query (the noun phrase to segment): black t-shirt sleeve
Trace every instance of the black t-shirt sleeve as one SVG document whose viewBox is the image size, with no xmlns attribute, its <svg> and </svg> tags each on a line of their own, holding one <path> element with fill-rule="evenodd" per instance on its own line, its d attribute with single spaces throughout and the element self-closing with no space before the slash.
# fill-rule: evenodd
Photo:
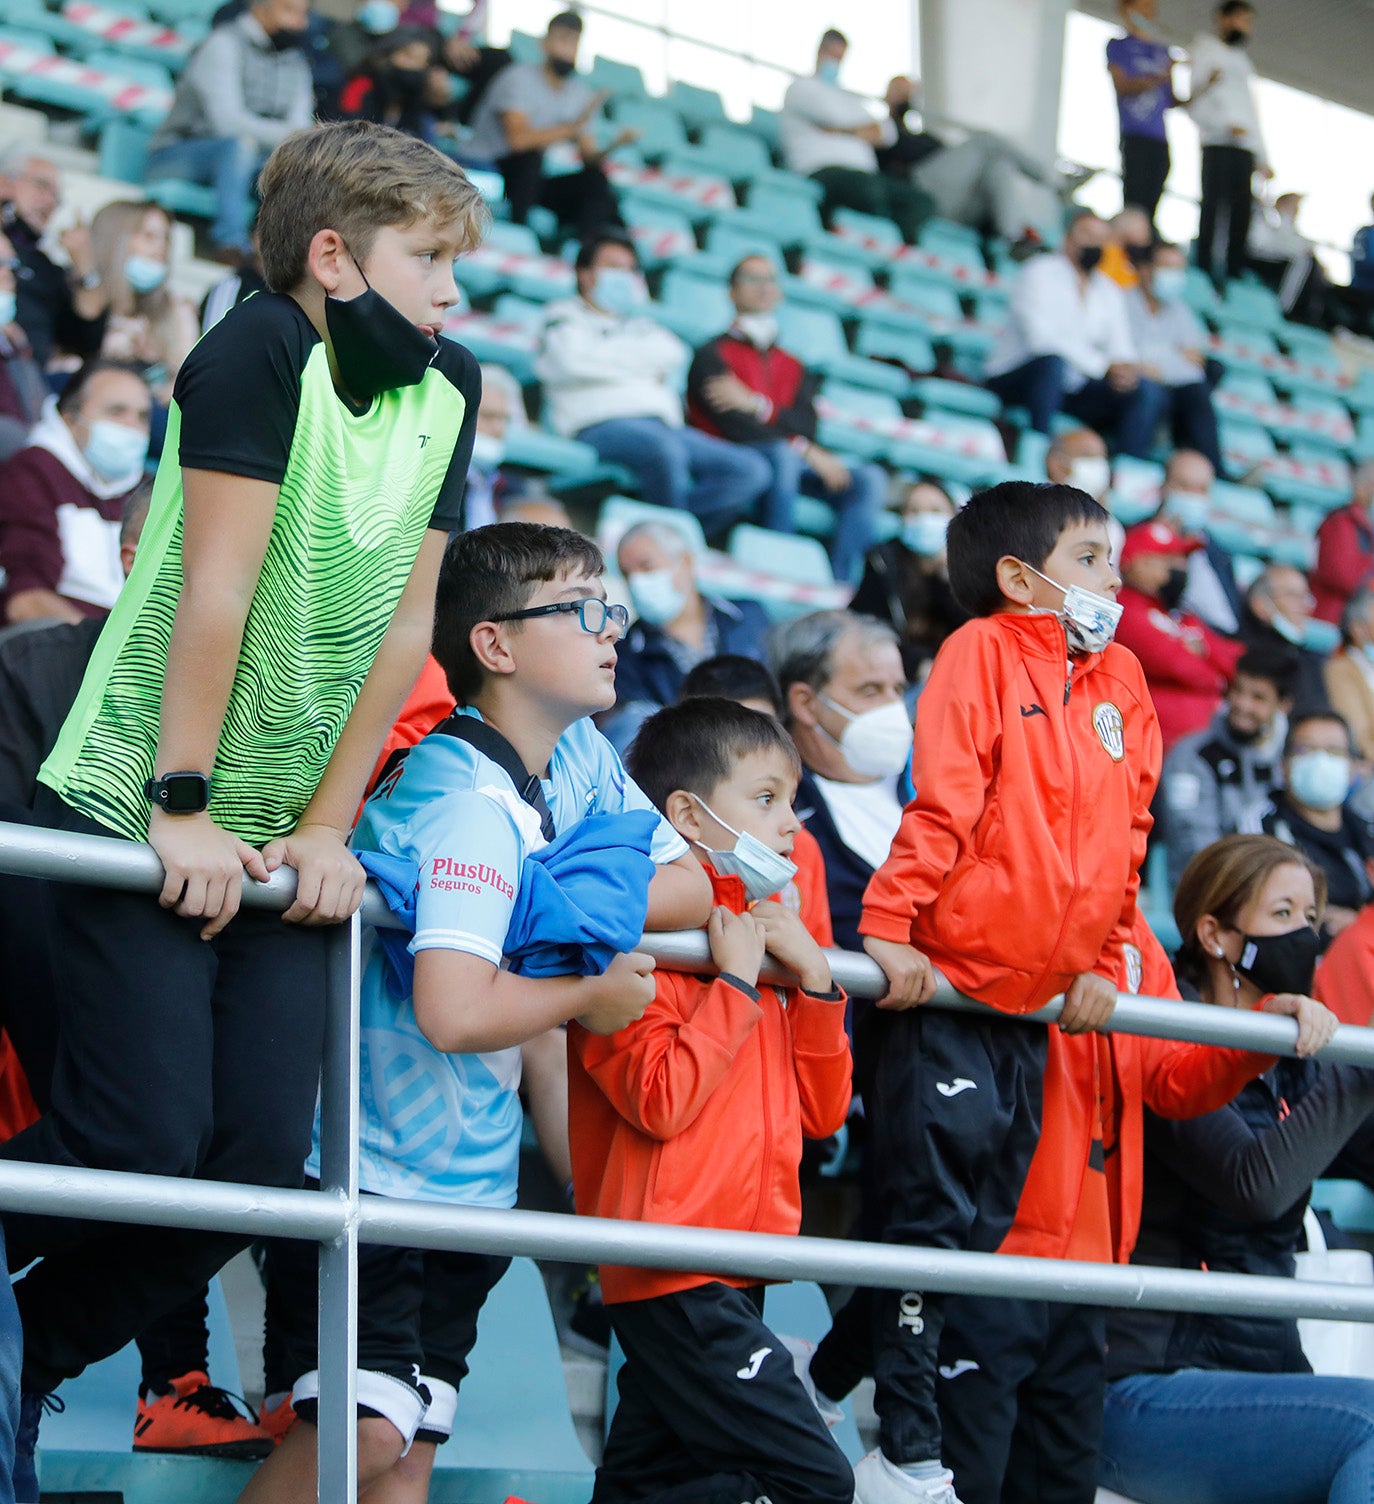
<svg viewBox="0 0 1374 1504">
<path fill-rule="evenodd" d="M 261 292 L 233 308 L 191 351 L 178 374 L 173 395 L 181 415 L 179 458 L 183 468 L 223 472 L 279 484 L 285 476 L 299 411 L 302 371 L 319 337 L 298 305 L 287 296 Z"/>
<path fill-rule="evenodd" d="M 449 533 L 464 527 L 464 502 L 477 418 L 481 397 L 481 373 L 475 357 L 462 345 L 441 337 L 439 354 L 434 364 L 465 399 L 465 413 L 451 462 L 438 492 L 429 526 Z"/>
</svg>

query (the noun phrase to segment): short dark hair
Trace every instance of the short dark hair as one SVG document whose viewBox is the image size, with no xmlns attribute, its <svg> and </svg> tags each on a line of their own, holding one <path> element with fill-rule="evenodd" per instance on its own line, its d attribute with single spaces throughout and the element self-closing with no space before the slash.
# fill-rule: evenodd
<svg viewBox="0 0 1374 1504">
<path fill-rule="evenodd" d="M 749 754 L 779 751 L 800 779 L 801 763 L 793 741 L 775 717 L 742 706 L 732 699 L 702 696 L 685 700 L 656 712 L 644 722 L 625 753 L 626 770 L 657 808 L 664 811 L 668 799 L 676 790 L 686 790 L 708 800 L 713 791 L 732 774 L 738 761 Z"/>
<path fill-rule="evenodd" d="M 1341 714 L 1329 707 L 1314 706 L 1294 715 L 1289 721 L 1283 751 L 1284 758 L 1292 757 L 1297 732 L 1306 725 L 1313 722 L 1325 722 L 1339 725 L 1345 733 L 1349 755 L 1356 758 L 1358 751 L 1349 724 Z"/>
<path fill-rule="evenodd" d="M 1242 13 L 1255 14 L 1255 6 L 1248 0 L 1222 0 L 1215 11 L 1218 17 L 1226 17 Z"/>
<path fill-rule="evenodd" d="M 1281 699 L 1291 699 L 1299 667 L 1299 661 L 1296 651 L 1277 648 L 1260 647 L 1248 651 L 1238 660 L 1233 677 L 1243 676 L 1264 681 L 1271 684 Z"/>
<path fill-rule="evenodd" d="M 605 245 L 616 245 L 628 250 L 634 255 L 637 265 L 639 260 L 637 250 L 632 239 L 622 230 L 607 229 L 597 232 L 583 240 L 579 247 L 575 261 L 575 270 L 585 270 L 592 266 L 599 251 Z"/>
<path fill-rule="evenodd" d="M 546 33 L 556 30 L 563 30 L 581 34 L 584 24 L 580 14 L 572 10 L 567 10 L 554 15 L 547 24 Z"/>
<path fill-rule="evenodd" d="M 119 535 L 120 547 L 128 544 L 137 546 L 149 511 L 153 490 L 153 482 L 146 478 L 126 498 L 122 511 Z"/>
<path fill-rule="evenodd" d="M 847 49 L 849 45 L 847 36 L 836 28 L 827 28 L 822 35 L 817 48 L 837 44 Z"/>
<path fill-rule="evenodd" d="M 774 715 L 781 715 L 782 703 L 778 683 L 768 668 L 757 660 L 739 654 L 723 653 L 704 660 L 691 669 L 682 682 L 677 697 L 679 702 L 688 698 L 717 697 L 734 700 L 755 699 L 768 701 L 774 708 Z"/>
<path fill-rule="evenodd" d="M 974 495 L 950 522 L 946 543 L 949 580 L 956 601 L 972 616 L 990 616 L 1006 603 L 997 579 L 998 560 L 1009 555 L 1036 569 L 1041 568 L 1066 528 L 1076 523 L 1109 523 L 1109 513 L 1088 494 L 1070 485 L 1009 480 Z"/>
<path fill-rule="evenodd" d="M 102 373 L 113 372 L 132 376 L 147 384 L 142 369 L 136 364 L 125 361 L 94 357 L 87 360 L 74 372 L 57 397 L 56 408 L 59 414 L 66 416 L 79 409 L 92 380 Z"/>
<path fill-rule="evenodd" d="M 570 529 L 518 522 L 493 524 L 455 535 L 447 545 L 437 586 L 433 653 L 444 672 L 451 692 L 461 704 L 469 704 L 482 687 L 485 678 L 471 648 L 470 635 L 475 625 L 518 611 L 526 606 L 538 585 L 579 569 L 594 578 L 602 575 L 605 565 L 602 553 L 593 541 Z"/>
</svg>

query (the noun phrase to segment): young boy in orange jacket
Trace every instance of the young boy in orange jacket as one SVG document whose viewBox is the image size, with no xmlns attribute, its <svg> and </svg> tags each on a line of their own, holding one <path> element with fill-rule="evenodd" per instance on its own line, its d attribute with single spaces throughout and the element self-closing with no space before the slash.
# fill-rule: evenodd
<svg viewBox="0 0 1374 1504">
<path fill-rule="evenodd" d="M 859 931 L 890 982 L 859 1048 L 869 1138 L 865 1218 L 870 1234 L 889 1242 L 993 1252 L 1010 1228 L 1040 1129 L 1046 1031 L 924 1007 L 942 974 L 955 988 L 1008 1015 L 1029 1013 L 1063 992 L 1065 1033 L 1096 1029 L 1113 1011 L 1124 944 L 1132 923 L 1160 756 L 1160 732 L 1143 675 L 1133 655 L 1111 642 L 1119 611 L 1105 510 L 1074 487 L 1010 482 L 976 495 L 951 523 L 946 546 L 951 587 L 972 618 L 941 647 L 917 707 L 913 767 L 915 791 L 887 860 L 870 881 Z M 868 1296 L 881 1445 L 855 1468 L 861 1504 L 952 1504 L 955 1489 L 944 1462 L 935 1393 L 943 1301 L 925 1292 L 892 1290 Z M 822 1342 L 809 1373 L 823 1394 L 842 1392 L 853 1363 L 851 1320 Z"/>
<path fill-rule="evenodd" d="M 793 875 L 788 856 L 800 824 L 790 805 L 801 773 L 796 750 L 776 719 L 721 698 L 695 698 L 660 711 L 643 724 L 628 752 L 627 769 L 701 859 L 716 894 L 707 934 L 718 977 L 656 972 L 657 997 L 637 1023 L 605 1037 L 569 1027 L 569 1119 L 577 1210 L 586 1215 L 788 1234 L 800 1228 L 799 1168 L 803 1136 L 823 1139 L 842 1125 L 850 1100 L 850 1057 L 844 1025 L 845 1002 L 821 950 L 795 913 L 769 900 Z M 767 1498 L 774 1504 L 851 1504 L 854 1479 L 781 1340 L 763 1323 L 763 1285 L 732 1276 L 602 1266 L 602 1295 L 627 1361 L 619 1377 L 619 1399 L 593 1492 L 593 1504 L 666 1498 L 682 1504 Z M 766 953 L 798 976 L 797 987 L 758 984 Z"/>
</svg>

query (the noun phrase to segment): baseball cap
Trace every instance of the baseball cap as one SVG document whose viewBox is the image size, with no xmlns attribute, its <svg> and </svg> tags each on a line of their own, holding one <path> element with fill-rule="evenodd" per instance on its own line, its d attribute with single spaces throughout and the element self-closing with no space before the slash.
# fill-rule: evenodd
<svg viewBox="0 0 1374 1504">
<path fill-rule="evenodd" d="M 1187 555 L 1204 546 L 1201 538 L 1183 533 L 1166 521 L 1154 520 L 1138 524 L 1127 531 L 1121 557 L 1123 567 L 1138 557 L 1146 555 Z"/>
</svg>

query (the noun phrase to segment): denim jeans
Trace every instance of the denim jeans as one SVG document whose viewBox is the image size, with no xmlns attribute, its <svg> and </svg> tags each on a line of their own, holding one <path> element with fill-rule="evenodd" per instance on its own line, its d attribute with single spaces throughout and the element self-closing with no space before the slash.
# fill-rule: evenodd
<svg viewBox="0 0 1374 1504">
<path fill-rule="evenodd" d="M 1301 1374 L 1270 1374 L 1190 1369 L 1167 1375 L 1141 1374 L 1120 1380 L 1108 1387 L 1099 1473 L 1101 1485 L 1148 1504 L 1367 1504 L 1374 1495 L 1374 1380 Z"/>
<path fill-rule="evenodd" d="M 690 511 L 697 517 L 709 539 L 718 536 L 751 510 L 752 504 L 771 483 L 772 472 L 763 454 L 687 427 L 671 427 L 655 416 L 611 419 L 582 429 L 575 438 L 592 446 L 604 462 L 623 465 L 634 474 L 642 500 L 656 505 Z"/>
<path fill-rule="evenodd" d="M 1105 379 L 1090 380 L 1073 392 L 1067 391 L 1068 364 L 1058 355 L 1042 355 L 987 381 L 987 386 L 1007 403 L 1028 407 L 1032 428 L 1049 434 L 1053 417 L 1061 411 L 1102 432 L 1109 440 L 1114 433 L 1116 451 L 1138 458 L 1149 459 L 1156 428 L 1165 409 L 1166 391 L 1155 382 L 1144 378 L 1129 392 L 1116 392 Z"/>
<path fill-rule="evenodd" d="M 266 154 L 253 142 L 237 138 L 188 139 L 150 153 L 146 175 L 148 179 L 174 177 L 213 187 L 217 195 L 217 212 L 210 234 L 215 243 L 247 253 L 251 251 L 249 224 L 251 216 L 250 195 L 258 172 L 266 160 Z"/>
<path fill-rule="evenodd" d="M 836 527 L 831 544 L 833 570 L 837 581 L 856 584 L 867 550 L 876 537 L 877 520 L 886 500 L 887 475 L 875 464 L 855 464 L 850 467 L 850 484 L 837 494 L 827 490 L 818 474 L 808 467 L 801 453 L 786 441 L 759 445 L 759 451 L 767 457 L 772 473 L 772 482 L 764 497 L 759 520 L 764 527 L 786 533 L 795 532 L 794 507 L 798 493 L 820 498 L 830 504 L 837 512 Z"/>
<path fill-rule="evenodd" d="M 14 1504 L 13 1469 L 15 1457 L 15 1436 L 19 1421 L 22 1344 L 21 1324 L 13 1289 L 5 1273 L 8 1267 L 4 1251 L 3 1230 L 0 1230 L 0 1504 Z"/>
</svg>

